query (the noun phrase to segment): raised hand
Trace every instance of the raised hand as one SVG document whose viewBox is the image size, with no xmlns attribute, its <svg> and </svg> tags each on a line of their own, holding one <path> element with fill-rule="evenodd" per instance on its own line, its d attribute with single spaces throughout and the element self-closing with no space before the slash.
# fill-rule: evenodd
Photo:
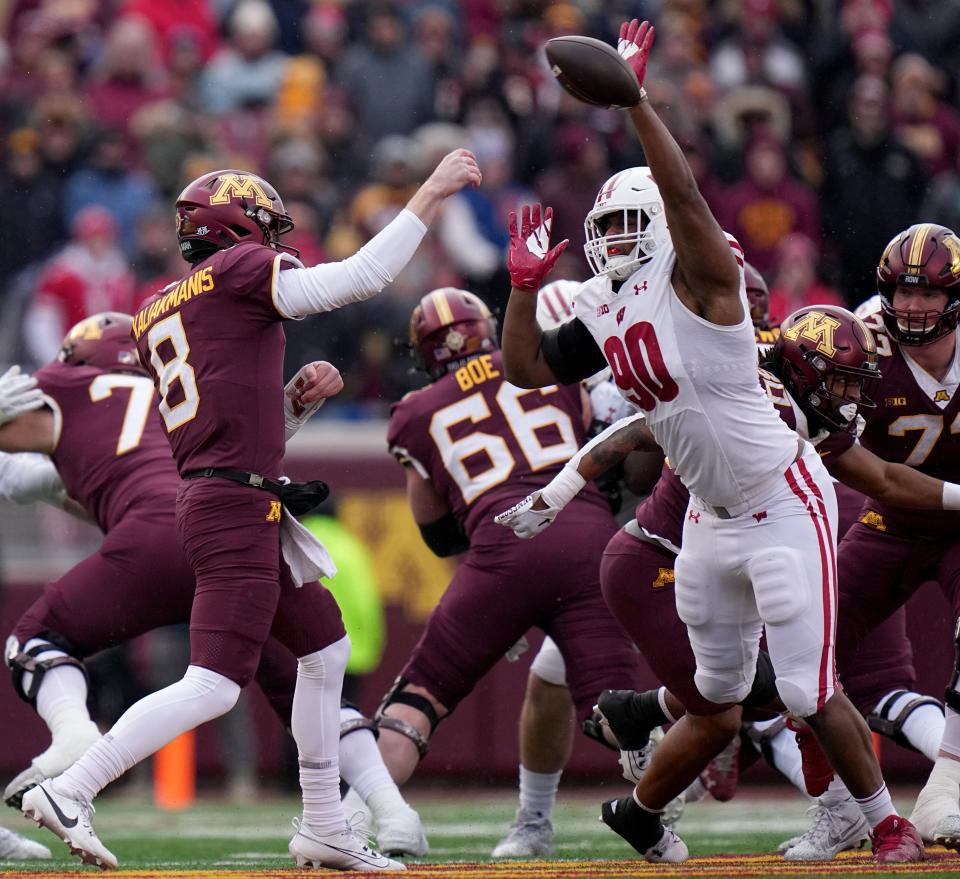
<svg viewBox="0 0 960 879">
<path fill-rule="evenodd" d="M 446 197 L 455 193 L 468 185 L 476 187 L 482 183 L 482 175 L 474 154 L 466 149 L 461 148 L 448 153 L 440 162 L 427 180 L 425 185 L 436 188 L 440 197 Z"/>
<path fill-rule="evenodd" d="M 562 508 L 548 507 L 541 497 L 542 491 L 538 490 L 529 495 L 522 501 L 494 517 L 494 521 L 501 526 L 512 529 L 518 538 L 527 539 L 534 537 L 551 524 Z"/>
<path fill-rule="evenodd" d="M 628 63 L 635 73 L 639 86 L 643 88 L 648 60 L 654 37 L 654 29 L 647 20 L 640 23 L 636 18 L 631 21 L 622 23 L 620 30 L 617 49 L 619 53 Z"/>
<path fill-rule="evenodd" d="M 43 404 L 43 392 L 38 386 L 36 379 L 30 375 L 22 374 L 19 365 L 13 365 L 0 378 L 0 425 L 4 424 L 27 412 L 40 408 Z"/>
<path fill-rule="evenodd" d="M 509 214 L 509 227 L 510 241 L 508 255 L 508 269 L 513 287 L 520 290 L 537 291 L 546 275 L 550 272 L 559 257 L 569 245 L 569 240 L 565 240 L 549 250 L 553 213 L 549 206 L 541 213 L 541 204 L 522 205 L 519 230 L 516 211 Z"/>
</svg>

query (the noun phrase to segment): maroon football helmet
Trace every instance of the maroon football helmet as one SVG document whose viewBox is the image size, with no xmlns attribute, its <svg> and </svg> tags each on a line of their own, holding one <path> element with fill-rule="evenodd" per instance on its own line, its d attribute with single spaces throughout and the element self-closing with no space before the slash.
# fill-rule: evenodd
<svg viewBox="0 0 960 879">
<path fill-rule="evenodd" d="M 496 322 L 484 302 L 474 294 L 464 290 L 447 287 L 435 290 L 423 297 L 412 313 L 409 328 L 410 345 L 417 364 L 435 380 L 477 355 L 497 350 Z"/>
<path fill-rule="evenodd" d="M 882 305 L 884 323 L 891 336 L 903 345 L 925 345 L 956 329 L 960 312 L 960 240 L 954 232 L 941 225 L 925 223 L 913 225 L 893 238 L 885 248 L 877 270 L 877 283 Z M 940 288 L 947 294 L 947 304 L 942 311 L 913 312 L 893 307 L 893 297 L 898 284 L 907 287 Z"/>
<path fill-rule="evenodd" d="M 821 420 L 832 429 L 854 429 L 858 408 L 872 408 L 876 405 L 871 398 L 880 377 L 875 338 L 863 321 L 847 310 L 837 306 L 806 306 L 789 315 L 781 325 L 781 331 L 771 353 L 774 369 L 807 416 Z"/>
<path fill-rule="evenodd" d="M 769 329 L 769 291 L 766 283 L 761 274 L 749 263 L 744 263 L 744 270 L 747 299 L 753 324 L 756 329 Z"/>
<path fill-rule="evenodd" d="M 182 256 L 191 264 L 207 257 L 216 250 L 225 249 L 244 242 L 253 242 L 297 254 L 296 249 L 279 244 L 279 237 L 295 228 L 293 220 L 286 212 L 279 196 L 273 186 L 257 175 L 237 170 L 219 170 L 201 176 L 187 186 L 176 201 L 177 231 Z"/>
<path fill-rule="evenodd" d="M 140 362 L 136 347 L 131 335 L 132 315 L 116 312 L 103 312 L 84 319 L 69 330 L 59 351 L 58 360 L 72 366 L 90 366 L 112 372 L 147 374 Z"/>
</svg>

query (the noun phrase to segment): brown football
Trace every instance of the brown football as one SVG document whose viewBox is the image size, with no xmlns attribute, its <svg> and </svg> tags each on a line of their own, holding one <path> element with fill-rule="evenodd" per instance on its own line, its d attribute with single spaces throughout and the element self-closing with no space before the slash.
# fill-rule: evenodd
<svg viewBox="0 0 960 879">
<path fill-rule="evenodd" d="M 624 108 L 636 105 L 640 97 L 640 90 L 633 70 L 612 46 L 594 38 L 574 35 L 553 38 L 546 43 L 545 50 L 553 74 L 564 89 L 574 97 L 589 104 L 614 108 Z"/>
</svg>

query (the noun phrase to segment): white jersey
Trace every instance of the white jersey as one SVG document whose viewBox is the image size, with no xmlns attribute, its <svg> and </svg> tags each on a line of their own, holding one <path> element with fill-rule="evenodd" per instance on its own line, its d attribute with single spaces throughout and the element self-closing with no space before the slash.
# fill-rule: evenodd
<svg viewBox="0 0 960 879">
<path fill-rule="evenodd" d="M 687 489 L 706 503 L 736 516 L 780 486 L 784 472 L 797 456 L 798 438 L 777 414 L 757 379 L 757 344 L 746 299 L 739 245 L 728 235 L 740 266 L 740 292 L 745 319 L 736 326 L 715 326 L 687 309 L 674 292 L 670 279 L 677 257 L 669 242 L 614 292 L 609 279 L 600 275 L 584 283 L 576 297 L 575 312 L 604 353 L 623 397 L 646 413 L 649 427 Z"/>
</svg>

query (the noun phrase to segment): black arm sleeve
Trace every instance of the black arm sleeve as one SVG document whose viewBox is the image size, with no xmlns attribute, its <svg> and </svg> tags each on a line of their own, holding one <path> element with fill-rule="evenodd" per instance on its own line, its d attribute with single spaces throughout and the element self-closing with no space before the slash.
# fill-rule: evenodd
<svg viewBox="0 0 960 879">
<path fill-rule="evenodd" d="M 544 358 L 561 384 L 569 385 L 589 377 L 607 366 L 606 360 L 602 352 L 586 327 L 577 317 L 555 329 L 543 333 L 541 346 Z"/>
<path fill-rule="evenodd" d="M 425 543 L 434 554 L 440 557 L 446 557 L 463 553 L 469 549 L 469 540 L 463 532 L 454 514 L 450 512 L 434 522 L 418 526 Z"/>
</svg>

